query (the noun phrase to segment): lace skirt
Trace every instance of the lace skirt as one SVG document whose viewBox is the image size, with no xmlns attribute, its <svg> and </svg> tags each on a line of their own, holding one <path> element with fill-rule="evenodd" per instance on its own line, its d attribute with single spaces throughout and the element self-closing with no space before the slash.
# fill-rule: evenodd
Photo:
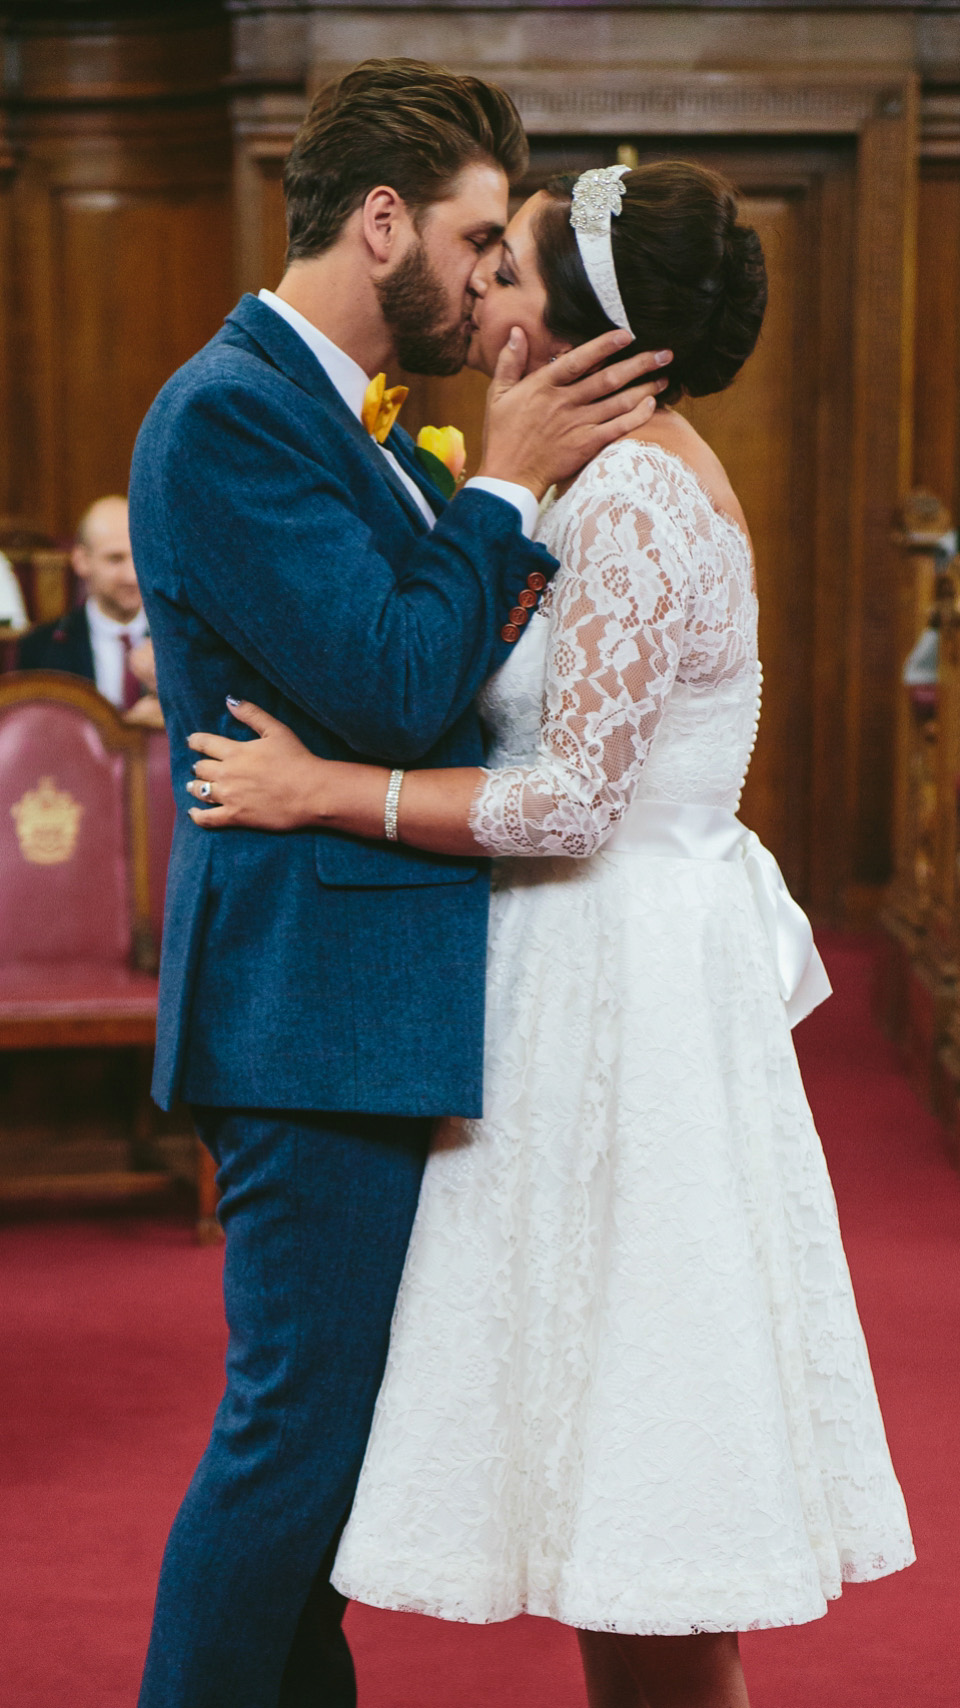
<svg viewBox="0 0 960 1708">
<path fill-rule="evenodd" d="M 396 1311 L 387 1368 L 352 1516 L 340 1547 L 333 1581 L 352 1599 L 477 1623 L 530 1612 L 584 1628 L 670 1634 L 790 1625 L 819 1617 L 844 1580 L 872 1580 L 913 1560 L 908 1521 L 888 1450 L 840 1238 L 832 1189 L 803 1091 L 765 934 L 742 865 L 600 854 L 587 861 L 504 862 L 494 896 L 489 955 L 485 1118 L 441 1125 L 429 1164 Z"/>
</svg>

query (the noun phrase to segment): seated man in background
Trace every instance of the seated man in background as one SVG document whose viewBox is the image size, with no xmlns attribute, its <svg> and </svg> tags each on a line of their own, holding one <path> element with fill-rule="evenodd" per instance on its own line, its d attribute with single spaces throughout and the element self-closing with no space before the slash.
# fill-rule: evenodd
<svg viewBox="0 0 960 1708">
<path fill-rule="evenodd" d="M 93 680 L 100 693 L 133 721 L 162 728 L 148 627 L 131 553 L 127 499 L 113 495 L 94 502 L 80 520 L 71 561 L 76 574 L 86 585 L 85 602 L 55 621 L 39 626 L 20 642 L 19 668 L 58 670 Z"/>
</svg>

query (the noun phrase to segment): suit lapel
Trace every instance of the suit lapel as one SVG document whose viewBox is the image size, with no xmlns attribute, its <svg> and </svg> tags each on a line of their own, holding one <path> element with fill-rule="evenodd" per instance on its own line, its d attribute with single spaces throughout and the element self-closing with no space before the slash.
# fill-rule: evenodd
<svg viewBox="0 0 960 1708">
<path fill-rule="evenodd" d="M 95 670 L 89 625 L 85 603 L 73 609 L 54 627 L 48 643 L 49 668 L 57 669 L 95 681 Z"/>
<path fill-rule="evenodd" d="M 415 523 L 421 532 L 426 529 L 427 523 L 416 502 L 376 443 L 364 427 L 347 407 L 325 375 L 325 380 L 339 407 L 339 419 L 343 420 L 344 427 L 364 456 L 373 466 L 390 487 L 408 515 Z M 388 440 L 389 448 L 396 454 L 395 445 L 391 442 L 395 434 L 391 433 Z"/>
<path fill-rule="evenodd" d="M 389 488 L 419 533 L 427 528 L 426 520 L 412 496 L 361 423 L 347 406 L 320 363 L 296 331 L 267 304 L 247 293 L 227 318 L 227 322 L 237 326 L 260 347 L 267 359 L 303 390 L 323 404 L 358 450 Z"/>
<path fill-rule="evenodd" d="M 434 513 L 438 517 L 443 514 L 448 502 L 423 469 L 416 455 L 416 449 L 413 438 L 397 423 L 388 437 L 386 443 L 397 460 L 414 481 L 430 505 Z"/>
<path fill-rule="evenodd" d="M 83 673 L 95 682 L 96 676 L 90 629 L 85 604 L 76 611 L 75 637 L 78 658 L 82 665 Z"/>
</svg>

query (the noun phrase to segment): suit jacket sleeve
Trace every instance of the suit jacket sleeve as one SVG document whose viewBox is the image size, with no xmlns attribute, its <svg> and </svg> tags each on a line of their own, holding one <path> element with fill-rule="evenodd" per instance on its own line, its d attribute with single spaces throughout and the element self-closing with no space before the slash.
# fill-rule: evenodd
<svg viewBox="0 0 960 1708">
<path fill-rule="evenodd" d="M 523 537 L 516 508 L 484 492 L 467 491 L 454 498 L 433 529 L 418 535 L 387 488 L 375 530 L 338 467 L 339 434 L 325 446 L 312 443 L 298 413 L 235 382 L 204 385 L 180 406 L 175 432 L 167 437 L 161 483 L 167 528 L 176 556 L 181 596 L 268 679 L 357 751 L 406 764 L 426 752 L 466 709 L 484 680 L 510 651 L 500 632 L 532 570 L 551 577 L 557 565 L 544 549 Z M 136 499 L 140 482 L 135 458 L 132 498 L 135 531 L 151 525 Z M 398 553 L 384 554 L 384 519 L 395 517 Z"/>
<path fill-rule="evenodd" d="M 17 667 L 22 671 L 46 668 L 46 656 L 50 639 L 50 632 L 53 625 L 48 624 L 34 630 L 20 640 L 17 655 Z"/>
</svg>

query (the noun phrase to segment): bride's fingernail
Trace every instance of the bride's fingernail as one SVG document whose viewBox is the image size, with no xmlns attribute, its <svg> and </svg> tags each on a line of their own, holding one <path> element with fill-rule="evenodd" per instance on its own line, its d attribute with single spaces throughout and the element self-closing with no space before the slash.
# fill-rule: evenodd
<svg viewBox="0 0 960 1708">
<path fill-rule="evenodd" d="M 241 701 L 237 698 L 231 695 L 226 695 L 226 704 L 232 709 L 240 705 Z"/>
<path fill-rule="evenodd" d="M 668 350 L 662 350 L 655 353 L 654 359 L 655 363 L 659 366 L 665 365 L 672 360 L 672 351 Z"/>
</svg>

